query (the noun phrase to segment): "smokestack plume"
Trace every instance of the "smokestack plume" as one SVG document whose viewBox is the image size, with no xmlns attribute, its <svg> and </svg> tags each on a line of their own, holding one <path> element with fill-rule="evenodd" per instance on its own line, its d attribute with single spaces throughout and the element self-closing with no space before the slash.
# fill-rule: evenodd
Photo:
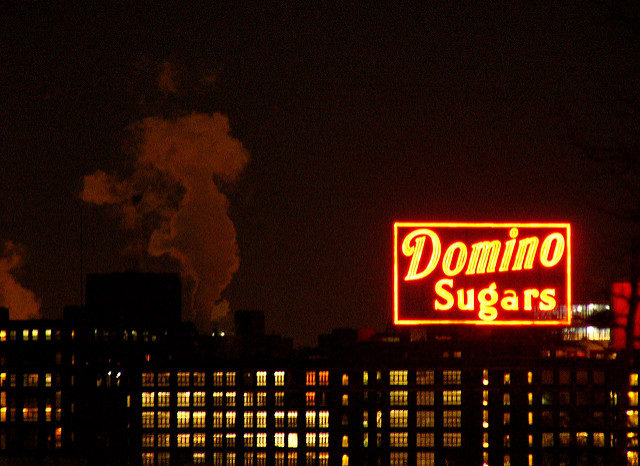
<svg viewBox="0 0 640 466">
<path fill-rule="evenodd" d="M 190 309 L 186 309 L 185 319 L 193 321 L 200 331 L 209 331 L 212 322 L 225 317 L 228 312 L 228 303 L 221 299 L 221 295 L 240 265 L 234 225 L 228 215 L 228 200 L 219 187 L 233 183 L 249 161 L 249 154 L 239 141 L 231 136 L 228 118 L 221 114 L 194 113 L 173 119 L 158 117 L 146 118 L 134 126 L 136 158 L 133 173 L 122 180 L 101 171 L 85 176 L 80 199 L 92 204 L 111 207 L 121 219 L 123 228 L 137 233 L 150 256 L 168 255 L 180 263 L 183 277 L 187 279 L 193 290 Z"/>
<path fill-rule="evenodd" d="M 0 307 L 5 307 L 9 308 L 10 318 L 15 320 L 32 319 L 36 319 L 40 317 L 39 311 L 41 306 L 41 302 L 33 292 L 25 288 L 16 281 L 14 274 L 20 270 L 24 255 L 24 247 L 9 241 L 6 241 L 3 246 L 0 258 Z"/>
</svg>

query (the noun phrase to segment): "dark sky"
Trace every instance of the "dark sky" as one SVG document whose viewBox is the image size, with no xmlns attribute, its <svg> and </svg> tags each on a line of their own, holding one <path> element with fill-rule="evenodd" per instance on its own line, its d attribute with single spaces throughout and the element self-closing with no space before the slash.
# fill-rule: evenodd
<svg viewBox="0 0 640 466">
<path fill-rule="evenodd" d="M 392 315 L 392 227 L 394 220 L 570 221 L 574 229 L 575 301 L 603 300 L 609 283 L 623 273 L 632 227 L 608 212 L 621 212 L 637 200 L 638 181 L 624 168 L 587 161 L 575 143 L 610 144 L 638 136 L 637 106 L 626 104 L 640 86 L 639 38 L 598 2 L 536 2 L 482 2 L 456 7 L 447 2 L 404 9 L 395 5 L 382 8 L 263 6 L 238 10 L 226 6 L 208 10 L 180 8 L 64 10 L 37 2 L 2 8 L 0 70 L 0 240 L 22 243 L 26 249 L 25 263 L 17 278 L 41 298 L 45 316 L 59 316 L 63 305 L 80 301 L 80 215 L 84 217 L 84 272 L 119 271 L 132 265 L 121 253 L 127 240 L 112 215 L 78 200 L 83 177 L 98 170 L 123 174 L 133 161 L 127 147 L 127 127 L 148 115 L 217 111 L 228 115 L 233 134 L 250 151 L 251 161 L 238 182 L 225 188 L 238 238 L 241 265 L 224 294 L 233 309 L 258 308 L 266 310 L 268 329 L 307 342 L 337 326 L 382 328 Z M 155 82 L 164 62 L 174 65 L 181 85 L 179 96 L 161 97 Z M 147 270 L 178 269 L 166 261 L 147 261 Z M 210 87 L 199 84 L 206 75 L 214 82 Z"/>
</svg>

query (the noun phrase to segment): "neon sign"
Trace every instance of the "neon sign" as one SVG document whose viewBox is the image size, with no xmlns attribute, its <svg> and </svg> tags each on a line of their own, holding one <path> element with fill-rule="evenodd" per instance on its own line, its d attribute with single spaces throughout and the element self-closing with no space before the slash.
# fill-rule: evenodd
<svg viewBox="0 0 640 466">
<path fill-rule="evenodd" d="M 435 223 L 395 222 L 394 227 L 394 323 L 399 325 L 444 324 L 509 325 L 569 325 L 571 316 L 571 269 L 570 223 Z"/>
</svg>

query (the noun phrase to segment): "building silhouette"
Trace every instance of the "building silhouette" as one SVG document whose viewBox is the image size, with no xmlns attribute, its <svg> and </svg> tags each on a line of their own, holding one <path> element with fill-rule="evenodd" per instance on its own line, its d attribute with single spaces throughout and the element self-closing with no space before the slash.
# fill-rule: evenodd
<svg viewBox="0 0 640 466">
<path fill-rule="evenodd" d="M 191 324 L 180 322 L 180 285 L 175 276 L 150 274 L 113 274 L 88 277 L 86 308 L 68 307 L 60 320 L 10 321 L 6 310 L 0 313 L 0 454 L 6 464 L 55 464 L 379 465 L 574 465 L 613 464 L 622 445 L 628 465 L 638 463 L 638 371 L 630 371 L 631 391 L 621 393 L 629 373 L 608 346 L 607 318 L 592 319 L 607 314 L 608 306 L 575 306 L 575 327 L 563 329 L 430 328 L 377 333 L 340 329 L 320 338 L 318 347 L 294 349 L 291 341 L 265 333 L 264 314 L 256 310 L 237 312 L 235 332 L 216 332 L 208 336 L 197 335 Z M 622 397 L 627 397 L 629 409 L 622 413 L 619 408 Z"/>
</svg>

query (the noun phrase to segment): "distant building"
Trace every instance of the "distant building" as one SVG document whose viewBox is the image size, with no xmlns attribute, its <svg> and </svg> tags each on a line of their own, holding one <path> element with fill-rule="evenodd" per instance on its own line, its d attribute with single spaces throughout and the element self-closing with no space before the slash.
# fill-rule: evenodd
<svg viewBox="0 0 640 466">
<path fill-rule="evenodd" d="M 179 285 L 157 286 L 152 283 L 172 283 L 174 278 L 150 275 L 130 278 L 153 296 L 148 302 L 136 287 L 116 291 L 127 280 L 124 276 L 98 277 L 88 289 L 87 308 L 68 308 L 62 321 L 0 321 L 0 454 L 6 462 L 41 464 L 45 459 L 84 461 L 89 464 L 340 465 L 392 465 L 573 465 L 612 464 L 622 448 L 629 464 L 638 463 L 638 371 L 623 371 L 616 353 L 607 348 L 605 334 L 590 315 L 574 319 L 575 329 L 548 330 L 445 328 L 376 334 L 340 329 L 321 339 L 319 347 L 293 350 L 290 341 L 265 334 L 264 315 L 257 310 L 237 313 L 235 335 L 197 336 L 191 325 L 179 323 Z M 623 396 L 628 410 L 620 410 Z M 156 299 L 166 292 L 163 304 Z"/>
</svg>

